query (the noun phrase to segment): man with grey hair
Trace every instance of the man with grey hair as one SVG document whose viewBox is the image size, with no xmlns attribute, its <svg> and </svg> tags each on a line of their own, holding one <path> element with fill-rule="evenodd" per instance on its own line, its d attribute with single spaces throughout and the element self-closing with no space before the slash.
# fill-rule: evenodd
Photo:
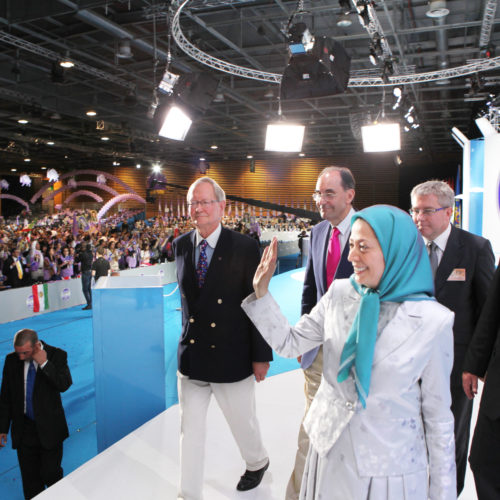
<svg viewBox="0 0 500 500">
<path fill-rule="evenodd" d="M 353 272 L 352 264 L 347 260 L 349 249 L 350 221 L 355 212 L 352 205 L 355 194 L 355 180 L 350 170 L 344 167 L 330 166 L 320 171 L 313 196 L 323 221 L 311 229 L 309 255 L 305 274 L 301 308 L 301 314 L 308 314 L 325 293 L 334 279 L 348 278 Z M 321 347 L 304 354 L 299 360 L 304 371 L 306 403 L 305 414 L 306 414 L 321 382 L 323 368 L 322 363 L 322 349 Z M 295 464 L 286 491 L 286 500 L 298 500 L 309 443 L 309 439 L 302 423 L 299 432 Z"/>
<path fill-rule="evenodd" d="M 466 352 L 472 337 L 494 273 L 494 257 L 490 242 L 486 239 L 451 225 L 450 220 L 453 213 L 454 201 L 454 192 L 444 181 L 432 180 L 415 186 L 411 193 L 411 215 L 427 246 L 434 278 L 435 292 L 436 299 L 455 313 L 454 328 L 454 362 L 451 377 L 452 410 L 455 420 L 456 465 L 457 469 L 457 496 L 463 489 L 467 461 L 472 403 L 465 394 L 462 385 L 462 369 Z"/>
<path fill-rule="evenodd" d="M 241 308 L 241 301 L 253 291 L 253 277 L 260 260 L 260 253 L 257 241 L 221 226 L 225 206 L 225 193 L 215 181 L 208 177 L 202 177 L 192 184 L 188 191 L 187 200 L 191 218 L 196 229 L 177 238 L 173 245 L 182 306 L 182 329 L 178 350 L 178 387 L 181 419 L 179 500 L 202 500 L 205 434 L 207 407 L 213 394 L 233 434 L 247 468 L 237 485 L 239 491 L 249 490 L 259 485 L 269 464 L 269 458 L 262 441 L 255 405 L 255 383 L 265 380 L 273 352 Z"/>
<path fill-rule="evenodd" d="M 16 333 L 14 339 L 14 352 L 7 355 L 4 366 L 0 395 L 0 448 L 6 445 L 9 427 L 11 431 L 12 448 L 17 450 L 25 499 L 31 499 L 63 477 L 61 465 L 63 449 L 63 442 L 68 436 L 68 429 L 61 400 L 60 393 L 65 391 L 73 384 L 67 361 L 67 355 L 65 351 L 47 344 L 39 340 L 36 331 L 24 328 Z"/>
</svg>

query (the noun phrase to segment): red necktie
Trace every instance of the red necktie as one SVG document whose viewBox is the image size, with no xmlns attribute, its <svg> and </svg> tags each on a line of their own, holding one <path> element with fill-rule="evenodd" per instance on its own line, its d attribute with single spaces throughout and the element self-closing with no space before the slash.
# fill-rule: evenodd
<svg viewBox="0 0 500 500">
<path fill-rule="evenodd" d="M 332 232 L 328 247 L 326 267 L 327 287 L 329 287 L 333 280 L 339 263 L 341 254 L 340 249 L 340 243 L 339 236 L 340 232 L 336 226 Z"/>
</svg>

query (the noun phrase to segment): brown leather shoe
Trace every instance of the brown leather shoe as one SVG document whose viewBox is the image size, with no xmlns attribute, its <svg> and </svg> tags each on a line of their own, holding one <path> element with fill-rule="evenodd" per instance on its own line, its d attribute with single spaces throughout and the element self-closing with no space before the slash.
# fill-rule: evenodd
<svg viewBox="0 0 500 500">
<path fill-rule="evenodd" d="M 270 463 L 268 459 L 267 464 L 259 470 L 253 471 L 246 470 L 244 474 L 240 479 L 237 486 L 237 491 L 245 491 L 250 490 L 258 486 L 261 482 L 265 472 L 268 468 Z"/>
</svg>

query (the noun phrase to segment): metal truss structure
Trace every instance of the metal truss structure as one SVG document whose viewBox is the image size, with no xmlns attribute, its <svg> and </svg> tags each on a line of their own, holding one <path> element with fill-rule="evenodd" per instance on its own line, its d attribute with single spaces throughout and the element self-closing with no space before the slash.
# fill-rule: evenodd
<svg viewBox="0 0 500 500">
<path fill-rule="evenodd" d="M 497 0 L 488 0 L 485 7 L 479 42 L 481 48 L 487 47 L 489 43 L 494 19 L 497 7 Z"/>
<path fill-rule="evenodd" d="M 8 33 L 0 31 L 0 41 L 20 49 L 25 50 L 54 61 L 54 62 L 61 58 L 60 54 L 45 48 L 41 46 L 22 39 Z M 77 69 L 101 79 L 115 84 L 131 90 L 135 89 L 135 85 L 127 81 L 94 67 L 72 59 Z"/>
<path fill-rule="evenodd" d="M 481 59 L 469 64 L 453 68 L 423 73 L 414 73 L 391 76 L 384 82 L 381 77 L 359 77 L 350 78 L 348 87 L 378 87 L 383 86 L 406 85 L 456 78 L 475 73 L 496 69 L 500 67 L 500 56 L 490 59 Z M 172 23 L 172 34 L 179 47 L 188 55 L 197 61 L 216 70 L 244 78 L 277 84 L 281 82 L 282 74 L 266 72 L 236 65 L 214 57 L 204 52 L 195 46 L 185 37 L 180 25 L 180 17 L 183 9 L 191 0 L 184 0 L 175 13 Z M 385 57 L 392 57 L 392 51 L 387 43 L 380 24 L 372 7 L 368 5 L 371 20 L 366 28 L 371 37 L 380 36 Z"/>
</svg>

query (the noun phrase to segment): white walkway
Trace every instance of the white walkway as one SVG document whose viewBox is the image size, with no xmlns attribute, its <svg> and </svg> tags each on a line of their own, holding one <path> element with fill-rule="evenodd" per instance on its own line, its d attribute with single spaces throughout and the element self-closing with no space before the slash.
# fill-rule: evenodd
<svg viewBox="0 0 500 500">
<path fill-rule="evenodd" d="M 36 498 L 43 500 L 175 500 L 178 474 L 178 439 L 179 433 L 178 406 L 174 406 L 147 423 L 79 468 Z M 218 406 L 212 401 L 208 417 L 206 454 L 204 500 L 282 500 L 294 460 L 297 434 L 303 410 L 303 377 L 300 369 L 270 378 L 257 386 L 257 406 L 265 442 L 270 456 L 271 465 L 260 486 L 248 492 L 237 492 L 235 488 L 239 478 L 245 468 Z M 466 479 L 466 488 L 459 500 L 477 500 L 470 470 Z"/>
</svg>

